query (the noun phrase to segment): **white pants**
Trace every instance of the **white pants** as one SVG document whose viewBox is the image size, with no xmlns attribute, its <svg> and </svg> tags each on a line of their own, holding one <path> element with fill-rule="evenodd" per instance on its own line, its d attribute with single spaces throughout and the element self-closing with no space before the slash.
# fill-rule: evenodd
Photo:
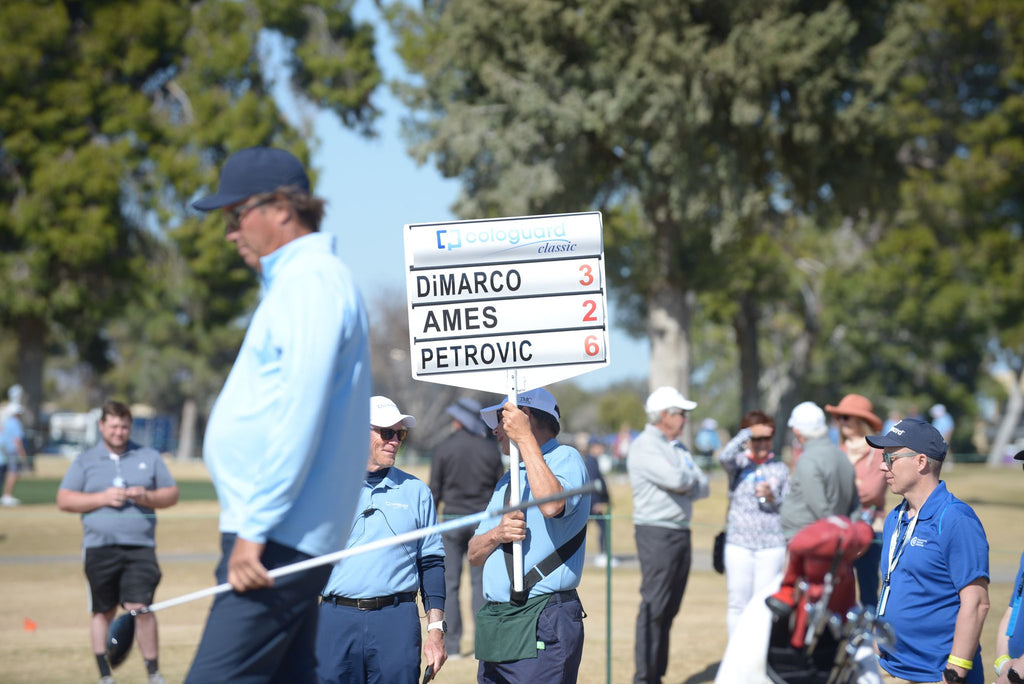
<svg viewBox="0 0 1024 684">
<path fill-rule="evenodd" d="M 755 594 L 774 580 L 782 570 L 786 555 L 786 547 L 775 547 L 755 550 L 727 543 L 724 554 L 728 593 L 728 602 L 727 623 L 729 634 L 732 634 L 740 615 Z"/>
</svg>

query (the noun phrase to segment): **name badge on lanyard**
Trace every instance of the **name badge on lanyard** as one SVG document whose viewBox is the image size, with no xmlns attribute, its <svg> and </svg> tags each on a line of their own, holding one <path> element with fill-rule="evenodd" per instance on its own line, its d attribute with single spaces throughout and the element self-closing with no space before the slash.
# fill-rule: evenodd
<svg viewBox="0 0 1024 684">
<path fill-rule="evenodd" d="M 903 554 L 909 541 L 912 537 L 920 512 L 911 519 L 901 537 L 900 530 L 903 526 L 903 519 L 908 507 L 908 502 L 904 501 L 899 513 L 896 526 L 890 539 L 887 568 L 883 581 L 882 591 L 880 593 L 876 612 L 878 616 L 884 615 L 890 591 L 891 576 Z"/>
</svg>

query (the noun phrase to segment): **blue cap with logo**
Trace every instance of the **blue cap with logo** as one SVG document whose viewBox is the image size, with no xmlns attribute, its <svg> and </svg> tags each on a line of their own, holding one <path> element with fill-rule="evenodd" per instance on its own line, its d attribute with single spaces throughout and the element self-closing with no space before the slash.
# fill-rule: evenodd
<svg viewBox="0 0 1024 684">
<path fill-rule="evenodd" d="M 292 154 L 282 149 L 263 147 L 251 147 L 236 152 L 227 159 L 220 172 L 218 192 L 193 202 L 193 208 L 202 211 L 210 211 L 240 202 L 254 195 L 270 192 L 284 186 L 297 186 L 308 193 L 310 189 L 308 177 L 300 161 Z"/>
<path fill-rule="evenodd" d="M 877 448 L 903 447 L 912 449 L 933 459 L 943 461 L 948 450 L 948 446 L 937 429 L 923 419 L 907 418 L 897 422 L 883 435 L 870 435 L 865 438 L 868 444 Z"/>
</svg>

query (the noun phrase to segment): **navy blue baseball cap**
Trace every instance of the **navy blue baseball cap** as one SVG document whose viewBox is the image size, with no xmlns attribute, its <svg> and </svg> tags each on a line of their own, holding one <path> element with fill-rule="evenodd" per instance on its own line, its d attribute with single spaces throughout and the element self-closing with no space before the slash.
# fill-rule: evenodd
<svg viewBox="0 0 1024 684">
<path fill-rule="evenodd" d="M 308 177 L 300 161 L 292 154 L 282 149 L 263 147 L 251 147 L 236 152 L 227 159 L 220 172 L 219 187 L 216 193 L 193 202 L 192 206 L 199 211 L 210 211 L 241 202 L 251 196 L 272 191 L 285 186 L 298 186 L 307 193 L 311 190 Z"/>
<path fill-rule="evenodd" d="M 948 446 L 937 429 L 923 419 L 907 418 L 897 422 L 883 435 L 872 435 L 865 437 L 868 444 L 877 448 L 903 447 L 912 449 L 933 459 L 943 461 L 948 450 Z"/>
</svg>

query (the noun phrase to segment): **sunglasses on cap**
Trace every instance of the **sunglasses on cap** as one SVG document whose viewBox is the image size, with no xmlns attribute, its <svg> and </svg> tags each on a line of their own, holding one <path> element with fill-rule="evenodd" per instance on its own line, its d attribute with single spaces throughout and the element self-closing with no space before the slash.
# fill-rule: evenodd
<svg viewBox="0 0 1024 684">
<path fill-rule="evenodd" d="M 234 232 L 238 230 L 242 221 L 247 213 L 261 206 L 274 202 L 276 199 L 275 195 L 270 197 L 266 197 L 253 203 L 249 204 L 244 203 L 229 209 L 225 209 L 226 223 L 226 232 Z"/>
<path fill-rule="evenodd" d="M 883 451 L 882 456 L 887 469 L 891 470 L 892 468 L 893 461 L 900 458 L 909 457 L 918 455 L 919 452 L 898 453 Z"/>
<path fill-rule="evenodd" d="M 390 441 L 396 438 L 399 442 L 403 442 L 406 438 L 408 434 L 408 429 L 400 429 L 396 430 L 391 428 L 387 428 L 371 427 L 371 429 L 378 433 L 383 441 Z"/>
</svg>

